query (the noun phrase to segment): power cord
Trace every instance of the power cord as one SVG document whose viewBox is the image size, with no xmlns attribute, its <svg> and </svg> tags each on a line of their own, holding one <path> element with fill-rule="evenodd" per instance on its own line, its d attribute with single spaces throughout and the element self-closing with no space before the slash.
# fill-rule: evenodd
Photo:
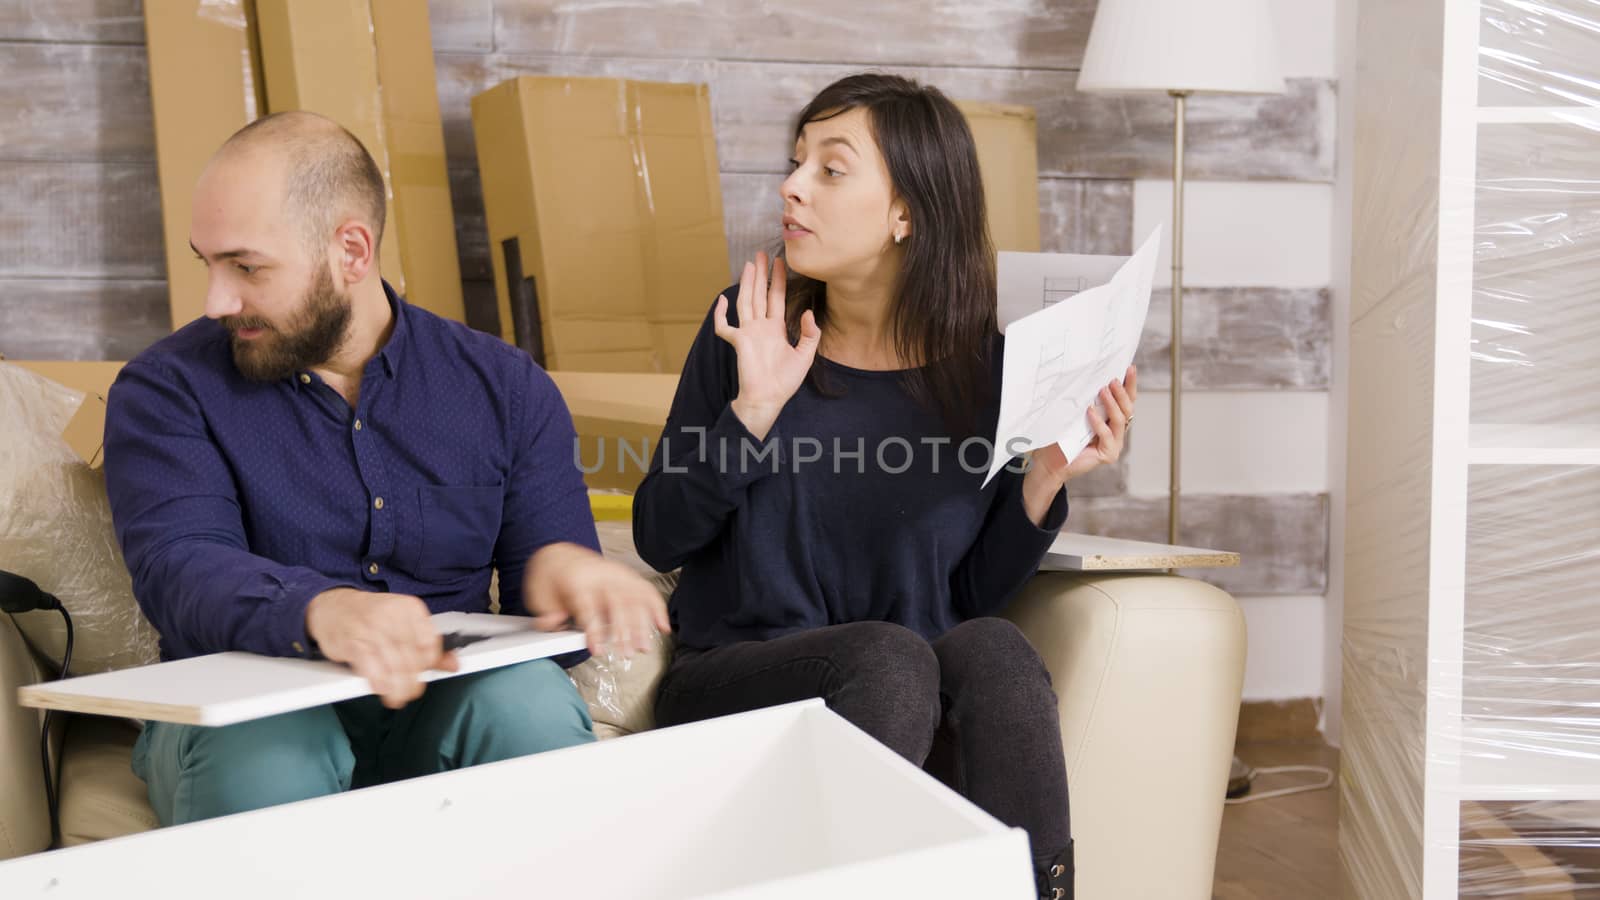
<svg viewBox="0 0 1600 900">
<path fill-rule="evenodd" d="M 1323 776 L 1319 782 L 1279 789 L 1258 794 L 1253 793 L 1243 796 L 1225 798 L 1225 805 L 1237 805 L 1272 798 L 1325 789 L 1333 784 L 1335 777 L 1333 772 L 1328 768 L 1319 766 L 1280 766 L 1256 769 L 1248 767 L 1245 777 L 1252 785 L 1257 776 L 1288 773 L 1314 773 Z"/>
<path fill-rule="evenodd" d="M 68 675 L 74 644 L 74 629 L 69 613 L 56 597 L 43 591 L 32 580 L 0 570 L 0 608 L 14 619 L 17 614 L 43 610 L 55 610 L 62 616 L 66 631 L 66 641 L 58 679 L 65 679 Z M 47 710 L 42 722 L 40 746 L 41 763 L 51 826 L 51 847 L 59 846 L 61 835 L 59 812 L 59 766 L 52 767 L 50 759 L 50 744 L 51 726 L 56 710 Z M 29 643 L 29 648 L 37 654 L 38 650 Z"/>
</svg>

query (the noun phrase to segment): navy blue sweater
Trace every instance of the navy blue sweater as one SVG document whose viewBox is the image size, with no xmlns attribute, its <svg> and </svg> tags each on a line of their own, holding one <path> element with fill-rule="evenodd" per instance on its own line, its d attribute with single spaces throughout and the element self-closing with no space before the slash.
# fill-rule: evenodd
<svg viewBox="0 0 1600 900">
<path fill-rule="evenodd" d="M 1001 370 L 1000 335 L 992 355 L 993 400 L 980 417 L 975 439 L 952 438 L 941 417 L 910 397 L 903 373 L 852 369 L 818 356 L 823 392 L 809 381 L 789 400 L 764 441 L 757 441 L 729 408 L 738 391 L 736 352 L 715 334 L 708 315 L 689 353 L 663 435 L 634 501 L 634 537 L 641 557 L 661 572 L 683 567 L 670 607 L 679 643 L 696 649 L 769 638 L 820 626 L 870 620 L 896 622 L 932 639 L 965 619 L 997 613 L 1037 567 L 1067 515 L 1066 491 L 1057 494 L 1040 528 L 1028 519 L 1022 502 L 1020 465 L 1010 466 L 985 487 Z M 727 291 L 730 322 L 735 322 L 736 287 Z"/>
</svg>

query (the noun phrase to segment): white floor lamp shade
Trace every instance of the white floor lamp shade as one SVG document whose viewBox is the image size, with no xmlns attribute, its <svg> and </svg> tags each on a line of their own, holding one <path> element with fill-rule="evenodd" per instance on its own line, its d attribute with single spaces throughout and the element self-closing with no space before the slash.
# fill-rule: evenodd
<svg viewBox="0 0 1600 900">
<path fill-rule="evenodd" d="M 1277 55 L 1277 41 L 1267 0 L 1100 0 L 1076 86 L 1080 91 L 1129 91 L 1259 93 L 1281 93 L 1285 89 Z"/>
</svg>

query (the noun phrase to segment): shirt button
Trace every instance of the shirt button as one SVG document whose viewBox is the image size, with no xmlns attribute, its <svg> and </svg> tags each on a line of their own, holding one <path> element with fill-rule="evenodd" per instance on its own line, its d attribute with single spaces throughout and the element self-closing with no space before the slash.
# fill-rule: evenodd
<svg viewBox="0 0 1600 900">
<path fill-rule="evenodd" d="M 311 384 L 311 378 L 308 374 L 302 373 L 299 377 L 300 381 L 304 384 Z"/>
<path fill-rule="evenodd" d="M 374 508 L 381 511 L 384 507 L 384 501 L 382 497 L 377 497 L 374 501 Z"/>
<path fill-rule="evenodd" d="M 362 421 L 359 419 L 355 419 L 353 426 L 355 431 L 361 431 L 363 427 Z"/>
<path fill-rule="evenodd" d="M 297 653 L 305 653 L 302 644 L 297 641 L 292 643 L 293 650 Z"/>
<path fill-rule="evenodd" d="M 379 571 L 379 566 L 375 563 L 370 563 L 368 569 L 369 574 L 373 575 L 377 575 Z"/>
</svg>

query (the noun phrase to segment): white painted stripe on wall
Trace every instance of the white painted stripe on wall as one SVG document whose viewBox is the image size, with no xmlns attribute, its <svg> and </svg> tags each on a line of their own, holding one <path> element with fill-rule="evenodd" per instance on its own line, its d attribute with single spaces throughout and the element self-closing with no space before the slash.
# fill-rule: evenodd
<svg viewBox="0 0 1600 900">
<path fill-rule="evenodd" d="M 1248 635 L 1248 648 L 1243 695 L 1245 701 L 1278 700 L 1324 696 L 1325 598 L 1318 595 L 1299 596 L 1244 596 L 1237 598 L 1246 619 Z"/>
<path fill-rule="evenodd" d="M 1333 188 L 1331 184 L 1185 181 L 1185 217 L 1184 284 L 1189 287 L 1327 287 L 1331 278 L 1330 256 Z M 1172 181 L 1138 180 L 1134 182 L 1133 217 L 1135 245 L 1159 224 L 1171 231 Z M 1158 286 L 1171 286 L 1170 240 L 1165 240 L 1155 277 Z"/>
<path fill-rule="evenodd" d="M 1183 393 L 1183 457 L 1180 478 L 1184 493 L 1257 494 L 1319 492 L 1328 490 L 1329 398 L 1325 392 L 1190 392 Z M 1140 391 L 1128 452 L 1128 491 L 1135 496 L 1167 496 L 1169 474 L 1170 392 Z"/>
</svg>

